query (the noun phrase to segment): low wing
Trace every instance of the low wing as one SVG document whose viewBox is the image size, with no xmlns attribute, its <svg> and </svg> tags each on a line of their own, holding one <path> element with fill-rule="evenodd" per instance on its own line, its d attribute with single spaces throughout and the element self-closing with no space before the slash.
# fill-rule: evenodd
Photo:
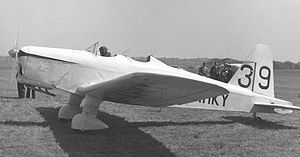
<svg viewBox="0 0 300 157">
<path fill-rule="evenodd" d="M 185 78 L 175 76 L 155 74 L 151 73 L 134 73 L 126 75 L 107 81 L 79 88 L 79 92 L 84 92 L 89 95 L 96 98 L 101 98 L 105 101 L 109 101 L 136 105 L 151 106 L 167 106 L 177 104 L 181 104 L 217 96 L 229 93 L 229 91 L 224 88 L 217 85 L 201 81 Z"/>
<path fill-rule="evenodd" d="M 266 108 L 271 109 L 275 112 L 281 114 L 293 113 L 292 112 L 292 110 L 300 110 L 300 107 L 291 105 L 283 104 L 279 104 L 263 103 L 255 103 L 253 108 Z"/>
</svg>

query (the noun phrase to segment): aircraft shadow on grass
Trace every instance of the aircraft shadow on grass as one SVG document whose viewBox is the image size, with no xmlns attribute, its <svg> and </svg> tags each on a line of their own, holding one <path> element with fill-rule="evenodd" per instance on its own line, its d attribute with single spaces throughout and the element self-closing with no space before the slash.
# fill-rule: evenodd
<svg viewBox="0 0 300 157">
<path fill-rule="evenodd" d="M 259 129 L 277 130 L 284 129 L 297 129 L 296 127 L 286 126 L 282 124 L 279 123 L 281 122 L 273 122 L 262 119 L 263 120 L 255 120 L 255 119 L 251 117 L 233 116 L 225 116 L 221 118 L 232 121 L 234 123 L 239 123 L 245 125 L 246 125 Z"/>
<path fill-rule="evenodd" d="M 76 132 L 70 129 L 70 122 L 62 121 L 57 118 L 58 108 L 54 108 L 38 107 L 37 110 L 45 120 L 48 125 L 53 133 L 54 136 L 62 149 L 70 155 L 68 156 L 137 156 L 162 156 L 171 157 L 176 156 L 160 142 L 155 139 L 150 135 L 140 130 L 136 127 L 125 127 L 131 124 L 122 118 L 102 112 L 98 112 L 98 118 L 104 122 L 109 125 L 110 128 L 98 131 L 89 131 L 82 133 L 76 131 Z M 120 127 L 114 127 L 116 126 L 122 126 Z"/>
<path fill-rule="evenodd" d="M 54 136 L 62 149 L 71 156 L 162 156 L 166 157 L 171 156 L 175 156 L 169 149 L 150 135 L 140 130 L 139 127 L 160 126 L 172 126 L 195 125 L 202 125 L 200 124 L 208 125 L 241 123 L 242 124 L 251 126 L 260 129 L 295 129 L 297 128 L 282 125 L 277 123 L 264 120 L 258 121 L 253 120 L 251 117 L 229 116 L 223 118 L 231 121 L 206 121 L 184 122 L 130 122 L 126 122 L 123 118 L 105 113 L 106 112 L 98 112 L 98 118 L 105 122 L 110 128 L 98 131 L 90 131 L 82 133 L 72 131 L 70 128 L 70 122 L 62 121 L 57 118 L 58 108 L 40 107 L 35 110 L 37 110 L 45 120 L 44 122 L 24 122 L 10 121 L 0 122 L 0 124 L 8 125 L 29 126 L 40 126 L 45 127 L 49 126 Z"/>
</svg>

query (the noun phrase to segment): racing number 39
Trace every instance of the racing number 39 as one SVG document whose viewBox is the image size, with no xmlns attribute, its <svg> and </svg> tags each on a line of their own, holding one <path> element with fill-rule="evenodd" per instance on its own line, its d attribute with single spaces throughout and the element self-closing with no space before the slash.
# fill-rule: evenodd
<svg viewBox="0 0 300 157">
<path fill-rule="evenodd" d="M 271 71 L 269 67 L 265 66 L 261 66 L 259 70 L 259 77 L 267 82 L 264 84 L 260 82 L 259 84 L 258 84 L 261 89 L 268 89 L 270 84 Z M 251 78 L 254 73 L 253 72 L 253 67 L 249 65 L 246 64 L 242 66 L 241 69 L 243 72 L 246 69 L 250 70 L 248 71 L 250 72 L 245 74 L 245 78 L 247 78 L 247 82 L 246 83 L 242 83 L 241 79 L 238 79 L 238 82 L 239 86 L 243 87 L 244 88 L 248 88 L 251 84 L 252 80 Z M 265 70 L 265 74 L 264 72 Z"/>
</svg>

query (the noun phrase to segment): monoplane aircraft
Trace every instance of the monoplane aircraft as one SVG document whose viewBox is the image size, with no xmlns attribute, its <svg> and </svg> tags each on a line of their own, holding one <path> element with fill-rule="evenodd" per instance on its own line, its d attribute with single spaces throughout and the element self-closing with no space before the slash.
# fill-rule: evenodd
<svg viewBox="0 0 300 157">
<path fill-rule="evenodd" d="M 61 107 L 58 114 L 59 118 L 72 120 L 71 125 L 71 129 L 84 130 L 95 130 L 107 128 L 107 125 L 96 117 L 99 105 L 104 101 L 136 105 L 156 107 L 176 107 L 225 110 L 230 111 L 240 111 L 253 113 L 254 118 L 257 118 L 255 113 L 276 113 L 283 114 L 292 113 L 293 110 L 300 110 L 300 107 L 294 105 L 290 102 L 274 98 L 274 79 L 272 53 L 268 46 L 261 44 L 255 47 L 247 59 L 239 68 L 228 83 L 226 83 L 192 73 L 184 70 L 169 66 L 160 61 L 152 56 L 149 56 L 147 62 L 140 62 L 123 55 L 116 55 L 112 57 L 105 57 L 98 55 L 97 51 L 77 50 L 31 46 L 26 46 L 19 49 L 16 48 L 9 51 L 10 56 L 17 58 L 18 68 L 18 75 L 17 80 L 31 88 L 52 95 L 49 91 L 52 89 L 58 89 L 70 93 L 68 104 Z M 80 104 L 85 97 L 82 111 L 81 112 Z"/>
</svg>

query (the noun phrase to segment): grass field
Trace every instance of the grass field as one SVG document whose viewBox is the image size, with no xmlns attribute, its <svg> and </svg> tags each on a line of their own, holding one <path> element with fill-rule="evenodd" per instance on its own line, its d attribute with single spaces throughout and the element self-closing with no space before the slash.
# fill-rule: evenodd
<svg viewBox="0 0 300 157">
<path fill-rule="evenodd" d="M 258 122 L 253 120 L 250 113 L 229 112 L 172 108 L 153 108 L 119 104 L 106 102 L 100 106 L 99 111 L 98 118 L 108 124 L 110 128 L 104 130 L 87 132 L 83 133 L 73 132 L 70 128 L 70 122 L 66 121 L 61 121 L 57 119 L 57 113 L 60 105 L 67 102 L 68 94 L 57 91 L 53 91 L 57 94 L 57 97 L 51 97 L 37 92 L 37 99 L 16 99 L 17 94 L 15 82 L 8 81 L 10 76 L 9 70 L 5 69 L 0 69 L 0 156 L 110 156 L 154 156 L 160 156 L 164 157 L 173 156 L 299 156 L 300 152 L 300 112 L 297 111 L 290 115 L 259 114 L 263 120 Z M 300 105 L 300 71 L 275 71 L 275 88 L 277 97 L 292 101 L 297 105 Z"/>
</svg>

